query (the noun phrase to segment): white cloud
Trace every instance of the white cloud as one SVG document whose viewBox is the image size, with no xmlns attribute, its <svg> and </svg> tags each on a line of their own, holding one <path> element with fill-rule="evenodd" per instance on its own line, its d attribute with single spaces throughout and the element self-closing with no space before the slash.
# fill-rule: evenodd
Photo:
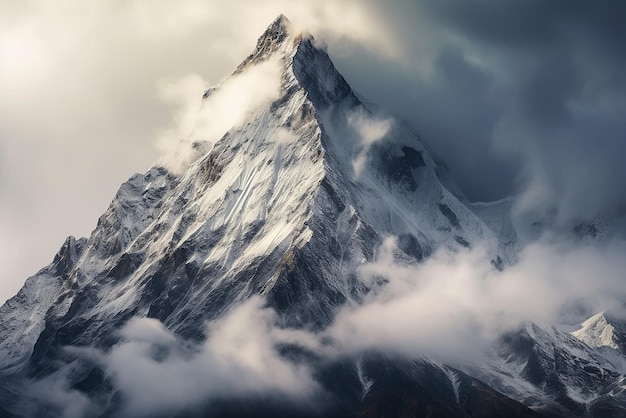
<svg viewBox="0 0 626 418">
<path fill-rule="evenodd" d="M 361 175 L 366 163 L 371 146 L 377 142 L 383 140 L 393 126 L 393 120 L 371 112 L 363 107 L 343 109 L 331 107 L 321 112 L 324 127 L 330 136 L 334 138 L 334 151 L 339 158 L 345 159 L 351 163 L 353 178 L 358 179 Z"/>
<path fill-rule="evenodd" d="M 296 136 L 290 131 L 282 127 L 278 127 L 280 128 L 277 128 L 272 139 L 278 143 L 283 144 L 288 144 L 296 140 Z"/>
<path fill-rule="evenodd" d="M 166 330 L 156 319 L 134 318 L 120 331 L 125 340 L 114 347 L 108 354 L 90 357 L 97 358 L 120 391 L 125 402 L 122 415 L 135 417 L 150 416 L 164 412 L 175 412 L 203 406 L 210 400 L 257 395 L 263 395 L 277 398 L 286 397 L 298 401 L 305 401 L 319 389 L 306 366 L 292 363 L 278 354 L 276 345 L 297 339 L 297 331 L 282 331 L 274 327 L 277 318 L 272 310 L 262 308 L 262 298 L 254 297 L 237 307 L 223 318 L 209 324 L 206 341 L 198 345 L 179 340 Z"/>
<path fill-rule="evenodd" d="M 353 174 L 355 178 L 359 178 L 366 163 L 368 153 L 372 145 L 386 136 L 392 125 L 391 119 L 383 119 L 368 113 L 361 108 L 347 115 L 347 125 L 355 131 L 358 142 L 358 151 L 352 162 Z"/>
<path fill-rule="evenodd" d="M 361 142 L 364 147 L 368 148 L 374 143 L 382 139 L 388 132 L 391 127 L 391 119 L 381 119 L 377 118 L 373 115 L 367 115 L 363 109 L 359 108 L 359 110 L 348 115 L 347 119 L 348 125 L 355 129 Z"/>
<path fill-rule="evenodd" d="M 134 317 L 126 323 L 120 331 L 122 337 L 135 342 L 143 342 L 153 344 L 161 344 L 166 345 L 176 342 L 175 338 L 159 320 L 151 318 L 144 318 Z"/>
<path fill-rule="evenodd" d="M 228 78 L 214 90 L 203 104 L 191 136 L 193 140 L 208 141 L 214 141 L 218 139 L 231 128 L 243 122 L 246 116 L 253 110 L 278 98 L 280 92 L 281 66 L 279 60 L 273 59 L 254 66 L 235 77 Z"/>
<path fill-rule="evenodd" d="M 30 397 L 34 402 L 23 403 L 21 412 L 23 416 L 47 416 L 65 418 L 81 418 L 87 416 L 91 416 L 97 413 L 97 409 L 93 402 L 85 395 L 75 390 L 70 389 L 66 376 L 62 375 L 53 375 L 45 379 L 35 382 L 28 386 L 25 392 L 26 397 Z"/>
<path fill-rule="evenodd" d="M 567 307 L 578 306 L 582 310 L 578 314 L 589 314 L 608 309 L 623 309 L 621 302 L 626 296 L 622 281 L 622 272 L 626 267 L 626 260 L 621 256 L 626 250 L 626 242 L 614 241 L 601 248 L 576 246 L 544 240 L 531 245 L 520 254 L 519 263 L 500 272 L 492 267 L 485 252 L 479 248 L 456 253 L 440 252 L 419 265 L 403 265 L 394 260 L 395 243 L 388 239 L 377 262 L 365 265 L 360 271 L 360 277 L 374 289 L 362 305 L 346 308 L 340 311 L 335 322 L 327 332 L 338 345 L 339 351 L 357 352 L 371 348 L 385 349 L 413 356 L 425 355 L 444 360 L 461 361 L 465 358 L 478 355 L 501 334 L 518 326 L 525 321 L 532 321 L 542 324 L 561 324 L 584 320 L 584 316 L 572 317 L 567 315 Z"/>
<path fill-rule="evenodd" d="M 162 130 L 158 136 L 157 145 L 165 154 L 159 162 L 176 174 L 182 172 L 195 157 L 197 152 L 193 144 L 200 143 L 213 144 L 229 130 L 243 123 L 253 111 L 279 97 L 282 67 L 277 59 L 271 59 L 247 69 L 244 72 L 229 76 L 218 85 L 212 88 L 207 98 L 203 101 L 201 92 L 207 90 L 208 84 L 199 75 L 189 75 L 180 79 L 163 81 L 160 85 L 159 91 L 161 98 L 174 106 L 173 126 Z M 201 148 L 206 152 L 206 147 Z"/>
</svg>

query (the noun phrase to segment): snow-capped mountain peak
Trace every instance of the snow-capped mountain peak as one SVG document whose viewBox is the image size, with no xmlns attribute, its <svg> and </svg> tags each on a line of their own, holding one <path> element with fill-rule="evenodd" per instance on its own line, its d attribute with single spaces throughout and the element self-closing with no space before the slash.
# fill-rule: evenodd
<svg viewBox="0 0 626 418">
<path fill-rule="evenodd" d="M 438 249 L 456 251 L 481 246 L 499 270 L 514 260 L 518 244 L 515 229 L 506 219 L 510 202 L 470 206 L 450 177 L 442 178 L 440 169 L 414 132 L 401 122 L 376 113 L 363 104 L 312 36 L 297 30 L 282 14 L 268 27 L 249 56 L 218 85 L 205 91 L 195 127 L 176 150 L 143 174 L 136 174 L 122 185 L 88 239 L 68 239 L 52 264 L 28 280 L 19 294 L 0 309 L 0 413 L 21 413 L 25 401 L 31 414 L 47 414 L 50 400 L 21 394 L 21 388 L 35 383 L 63 382 L 64 386 L 98 404 L 107 416 L 119 414 L 123 400 L 116 394 L 115 376 L 103 369 L 101 355 L 124 343 L 123 327 L 133 318 L 149 318 L 150 330 L 162 341 L 203 341 L 207 336 L 207 323 L 214 325 L 247 301 L 260 297 L 283 329 L 319 332 L 330 325 L 340 307 L 360 304 L 373 286 L 358 275 L 362 265 L 376 262 L 383 246 L 400 265 L 417 265 Z M 320 386 L 338 391 L 354 402 L 368 404 L 374 412 L 391 388 L 428 409 L 433 405 L 445 416 L 467 416 L 479 408 L 520 416 L 535 416 L 533 412 L 460 371 L 427 361 L 405 363 L 374 355 L 359 360 L 357 369 L 343 358 L 338 365 L 319 364 Z M 504 341 L 505 351 L 537 362 L 541 369 L 559 362 L 558 348 L 568 361 L 566 371 L 574 370 L 576 352 L 585 354 L 585 365 L 602 366 L 592 382 L 616 377 L 588 347 L 568 334 L 528 327 Z M 156 364 L 169 354 L 162 347 L 149 352 Z M 270 348 L 289 357 L 309 356 L 297 350 Z M 538 372 L 537 384 L 562 381 Z M 485 369 L 486 376 L 501 379 L 501 370 Z M 505 370 L 505 383 L 517 377 Z M 335 380 L 344 382 L 348 389 L 338 388 Z"/>
<path fill-rule="evenodd" d="M 610 347 L 616 349 L 623 350 L 625 344 L 621 341 L 622 337 L 618 332 L 605 312 L 601 312 L 586 320 L 581 324 L 581 328 L 573 332 L 572 335 L 584 342 L 591 347 Z"/>
</svg>

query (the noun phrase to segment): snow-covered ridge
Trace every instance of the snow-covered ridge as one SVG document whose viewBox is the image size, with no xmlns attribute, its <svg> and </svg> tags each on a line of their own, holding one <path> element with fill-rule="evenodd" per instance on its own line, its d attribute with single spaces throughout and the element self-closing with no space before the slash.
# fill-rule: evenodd
<svg viewBox="0 0 626 418">
<path fill-rule="evenodd" d="M 59 294 L 64 287 L 68 286 L 72 272 L 85 246 L 86 239 L 77 240 L 70 235 L 66 240 L 50 265 L 42 269 L 36 274 L 28 279 L 17 295 L 8 300 L 0 309 L 0 333 L 3 337 L 0 341 L 0 375 L 13 373 L 21 371 L 31 354 L 35 343 L 43 329 L 45 314 L 56 301 Z"/>
<path fill-rule="evenodd" d="M 608 319 L 605 312 L 600 312 L 583 322 L 580 329 L 573 332 L 571 334 L 588 345 L 596 348 L 605 346 L 617 349 L 622 349 L 623 344 L 621 340 L 622 336 L 619 335 L 615 327 Z"/>
<path fill-rule="evenodd" d="M 516 198 L 513 196 L 507 196 L 503 198 L 493 201 L 487 201 L 489 202 L 481 201 L 477 201 L 471 202 L 471 205 L 474 206 L 486 207 L 493 206 L 501 205 L 501 204 L 513 202 Z"/>
</svg>

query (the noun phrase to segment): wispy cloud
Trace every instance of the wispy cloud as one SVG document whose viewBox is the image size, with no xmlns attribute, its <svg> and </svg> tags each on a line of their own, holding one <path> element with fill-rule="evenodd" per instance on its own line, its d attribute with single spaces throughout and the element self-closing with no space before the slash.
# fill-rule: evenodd
<svg viewBox="0 0 626 418">
<path fill-rule="evenodd" d="M 360 108 L 358 110 L 347 115 L 347 120 L 348 126 L 354 130 L 356 134 L 358 142 L 358 151 L 352 162 L 353 173 L 355 178 L 359 178 L 366 163 L 368 153 L 371 147 L 374 143 L 383 139 L 388 133 L 392 125 L 391 119 L 381 118 L 372 114 L 368 114 L 364 109 Z"/>
<path fill-rule="evenodd" d="M 271 59 L 223 80 L 220 84 L 210 89 L 207 98 L 203 100 L 201 92 L 207 90 L 207 84 L 199 75 L 190 75 L 178 80 L 162 82 L 159 90 L 163 99 L 171 103 L 175 109 L 173 123 L 170 128 L 162 130 L 158 136 L 157 145 L 165 154 L 160 161 L 173 172 L 179 173 L 186 168 L 197 152 L 193 145 L 199 143 L 211 144 L 218 140 L 229 130 L 238 126 L 256 109 L 278 98 L 280 93 L 281 67 L 278 60 Z"/>
<path fill-rule="evenodd" d="M 119 392 L 121 401 L 119 416 L 128 417 L 149 417 L 164 413 L 172 414 L 199 409 L 218 399 L 234 399 L 259 396 L 276 400 L 287 399 L 293 402 L 307 402 L 320 390 L 307 365 L 293 362 L 279 355 L 278 346 L 287 343 L 312 341 L 304 331 L 279 329 L 275 312 L 263 307 L 263 300 L 259 297 L 254 297 L 235 308 L 221 319 L 207 324 L 205 342 L 198 343 L 182 340 L 173 334 L 158 320 L 147 318 L 132 318 L 119 332 L 122 341 L 106 353 L 86 347 L 66 349 L 85 361 L 93 362 L 103 369 Z M 48 397 L 50 391 L 42 392 L 39 402 L 52 403 L 78 396 L 74 391 L 67 390 L 62 384 L 48 379 L 41 383 L 56 388 L 54 393 L 65 394 Z M 83 409 L 94 406 L 86 404 Z M 72 417 L 69 411 L 65 416 Z"/>
<path fill-rule="evenodd" d="M 345 108 L 340 106 L 324 109 L 321 113 L 324 127 L 333 139 L 332 152 L 337 154 L 337 158 L 348 160 L 352 168 L 353 179 L 357 179 L 361 176 L 366 165 L 368 154 L 373 144 L 384 139 L 388 134 L 394 123 L 392 118 L 383 116 L 382 114 L 373 112 L 362 106 L 355 108 Z"/>
</svg>

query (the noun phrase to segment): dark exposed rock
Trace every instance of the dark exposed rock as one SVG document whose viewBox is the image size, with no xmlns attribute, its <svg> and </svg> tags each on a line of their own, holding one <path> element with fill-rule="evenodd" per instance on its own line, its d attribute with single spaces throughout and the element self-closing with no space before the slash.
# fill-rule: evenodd
<svg viewBox="0 0 626 418">
<path fill-rule="evenodd" d="M 447 218 L 449 222 L 455 229 L 460 230 L 461 226 L 459 220 L 457 216 L 447 204 L 441 203 L 438 206 L 438 207 L 441 213 Z"/>
</svg>

